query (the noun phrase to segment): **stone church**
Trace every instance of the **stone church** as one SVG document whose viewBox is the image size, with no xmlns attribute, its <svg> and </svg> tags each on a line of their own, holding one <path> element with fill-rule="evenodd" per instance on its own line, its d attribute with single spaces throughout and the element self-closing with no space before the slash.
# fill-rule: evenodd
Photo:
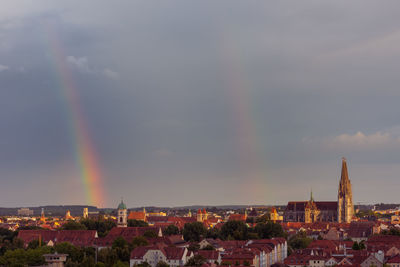
<svg viewBox="0 0 400 267">
<path fill-rule="evenodd" d="M 309 201 L 289 201 L 284 213 L 284 222 L 302 222 L 309 223 L 321 221 L 326 222 L 336 222 L 343 223 L 341 222 L 350 223 L 354 214 L 354 209 L 353 205 L 351 183 L 348 177 L 346 158 L 342 158 L 342 164 L 341 177 L 338 192 L 338 201 L 314 201 L 312 194 Z"/>
</svg>

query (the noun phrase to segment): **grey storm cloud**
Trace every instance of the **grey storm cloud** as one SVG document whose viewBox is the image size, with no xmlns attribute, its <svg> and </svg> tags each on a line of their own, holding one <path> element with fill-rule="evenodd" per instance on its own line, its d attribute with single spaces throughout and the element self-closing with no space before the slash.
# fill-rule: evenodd
<svg viewBox="0 0 400 267">
<path fill-rule="evenodd" d="M 356 202 L 394 202 L 399 166 L 399 90 L 400 26 L 398 1 L 389 1 L 384 4 L 374 1 L 304 1 L 297 3 L 286 1 L 233 2 L 229 1 L 175 1 L 154 3 L 147 1 L 27 1 L 4 1 L 0 13 L 0 180 L 0 202 L 7 206 L 16 206 L 55 203 L 66 204 L 86 204 L 82 181 L 76 163 L 76 123 L 72 115 L 76 110 L 64 95 L 69 86 L 63 78 L 66 71 L 73 82 L 79 102 L 79 114 L 84 122 L 98 159 L 105 191 L 106 205 L 112 207 L 122 195 L 130 206 L 154 205 L 167 206 L 197 204 L 213 205 L 234 203 L 251 204 L 282 204 L 289 200 L 304 200 L 312 187 L 317 199 L 335 199 L 340 170 L 340 157 L 347 156 Z M 8 192 L 19 189 L 24 198 Z M 377 184 L 375 177 L 380 177 L 382 183 Z"/>
</svg>

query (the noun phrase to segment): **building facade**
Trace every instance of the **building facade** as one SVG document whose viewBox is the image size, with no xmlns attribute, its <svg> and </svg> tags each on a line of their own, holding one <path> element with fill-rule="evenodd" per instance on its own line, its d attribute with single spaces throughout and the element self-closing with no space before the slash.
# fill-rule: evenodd
<svg viewBox="0 0 400 267">
<path fill-rule="evenodd" d="M 338 201 L 314 201 L 311 193 L 310 201 L 289 201 L 284 213 L 284 222 L 299 222 L 310 223 L 322 221 L 327 222 L 341 222 L 350 223 L 354 215 L 354 210 L 352 198 L 352 192 L 351 183 L 348 177 L 346 158 L 342 158 L 342 163 L 341 178 L 339 183 L 338 196 Z"/>
</svg>

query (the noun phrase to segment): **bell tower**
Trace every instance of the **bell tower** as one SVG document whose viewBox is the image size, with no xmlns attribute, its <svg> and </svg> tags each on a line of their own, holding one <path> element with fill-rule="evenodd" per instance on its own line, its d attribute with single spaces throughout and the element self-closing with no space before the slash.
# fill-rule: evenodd
<svg viewBox="0 0 400 267">
<path fill-rule="evenodd" d="M 127 209 L 125 204 L 121 198 L 121 202 L 118 206 L 117 211 L 117 227 L 127 227 Z"/>
<path fill-rule="evenodd" d="M 348 177 L 348 175 L 346 159 L 343 156 L 342 160 L 342 164 L 341 177 L 339 185 L 338 194 L 338 209 L 337 214 L 338 222 L 340 223 L 344 222 L 345 223 L 350 223 L 352 220 L 354 214 L 354 210 L 352 196 L 352 192 L 351 183 Z"/>
</svg>

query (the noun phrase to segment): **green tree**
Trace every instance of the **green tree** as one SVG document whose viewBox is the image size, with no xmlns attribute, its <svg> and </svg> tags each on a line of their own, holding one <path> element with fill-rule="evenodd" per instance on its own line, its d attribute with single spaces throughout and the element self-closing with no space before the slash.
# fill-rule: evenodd
<svg viewBox="0 0 400 267">
<path fill-rule="evenodd" d="M 201 255 L 195 255 L 192 257 L 190 257 L 185 265 L 186 266 L 201 266 L 206 263 L 206 259 Z"/>
<path fill-rule="evenodd" d="M 206 236 L 207 238 L 211 238 L 216 239 L 220 237 L 220 230 L 216 228 L 211 228 L 207 230 Z"/>
<path fill-rule="evenodd" d="M 116 223 L 112 220 L 106 220 L 102 218 L 95 219 L 97 220 L 87 218 L 80 221 L 81 224 L 85 225 L 85 227 L 89 230 L 96 230 L 98 233 L 99 237 L 103 237 L 106 236 L 111 229 L 116 226 Z"/>
<path fill-rule="evenodd" d="M 265 214 L 260 217 L 257 217 L 255 222 L 258 223 L 267 223 L 270 221 L 270 217 L 269 214 Z"/>
<path fill-rule="evenodd" d="M 62 242 L 55 245 L 54 248 L 57 253 L 64 254 L 68 254 L 68 261 L 70 261 L 72 265 L 72 263 L 77 263 L 82 262 L 84 256 L 83 252 L 80 248 L 76 247 L 70 243 L 66 242 Z"/>
<path fill-rule="evenodd" d="M 188 250 L 192 252 L 196 251 L 200 249 L 200 245 L 197 243 L 191 243 L 190 245 L 189 243 Z"/>
<path fill-rule="evenodd" d="M 246 218 L 246 223 L 254 223 L 255 221 L 254 217 L 250 217 Z"/>
<path fill-rule="evenodd" d="M 84 257 L 84 258 L 80 264 L 78 265 L 81 267 L 91 267 L 95 266 L 95 261 L 94 257 L 88 256 L 86 257 Z"/>
<path fill-rule="evenodd" d="M 157 267 L 169 267 L 170 265 L 163 261 L 159 261 L 156 266 Z"/>
<path fill-rule="evenodd" d="M 206 236 L 207 230 L 203 224 L 204 223 L 198 222 L 194 222 L 192 223 L 187 223 L 185 224 L 182 232 L 183 236 L 186 241 L 194 241 L 199 242 L 201 239 L 202 238 Z"/>
<path fill-rule="evenodd" d="M 43 265 L 45 262 L 43 254 L 50 253 L 52 252 L 52 248 L 48 247 L 40 247 L 40 248 L 24 250 L 25 249 L 18 249 L 10 250 L 6 251 L 4 255 L 0 259 L 0 266 L 32 266 Z"/>
<path fill-rule="evenodd" d="M 38 247 L 39 247 L 39 241 L 40 240 L 36 239 L 34 240 L 33 240 L 28 243 L 28 247 L 26 248 L 30 249 L 34 249 Z"/>
<path fill-rule="evenodd" d="M 150 267 L 151 266 L 148 262 L 144 261 L 146 262 L 143 262 L 139 264 L 137 264 L 137 267 Z"/>
<path fill-rule="evenodd" d="M 152 230 L 148 230 L 144 232 L 143 236 L 147 238 L 157 238 L 158 236 L 156 232 Z"/>
<path fill-rule="evenodd" d="M 129 263 L 118 260 L 112 267 L 129 267 Z"/>
<path fill-rule="evenodd" d="M 215 249 L 212 245 L 208 244 L 210 245 L 205 246 L 202 250 L 215 250 Z"/>
<path fill-rule="evenodd" d="M 168 236 L 171 235 L 175 235 L 179 234 L 179 228 L 177 226 L 173 225 L 169 225 L 163 232 L 163 234 Z"/>
<path fill-rule="evenodd" d="M 128 242 L 122 237 L 120 236 L 118 237 L 113 241 L 112 246 L 113 249 L 118 248 L 123 248 L 128 247 Z"/>
<path fill-rule="evenodd" d="M 129 219 L 128 222 L 128 226 L 131 227 L 147 227 L 148 225 L 148 223 L 144 221 L 140 220 L 133 219 Z"/>
<path fill-rule="evenodd" d="M 359 246 L 358 242 L 355 241 L 352 246 L 352 250 L 360 250 L 360 246 Z"/>
<path fill-rule="evenodd" d="M 231 239 L 238 240 L 244 240 L 248 239 L 248 230 L 247 226 L 244 222 L 240 221 L 227 221 L 221 228 L 221 238 L 227 240 Z"/>
<path fill-rule="evenodd" d="M 303 231 L 300 232 L 289 239 L 288 244 L 291 250 L 302 249 L 307 248 L 308 246 L 312 241 L 312 239 L 307 237 L 305 232 Z"/>
<path fill-rule="evenodd" d="M 285 233 L 283 230 L 283 229 L 280 224 L 274 223 L 271 221 L 266 222 L 268 223 L 258 223 L 255 227 L 255 231 L 258 235 L 259 237 L 263 239 L 267 239 L 275 237 L 285 237 Z"/>
<path fill-rule="evenodd" d="M 128 242 L 123 238 L 121 237 L 117 237 L 114 241 L 112 245 L 112 248 L 116 253 L 119 259 L 123 261 L 129 261 L 130 254 L 130 250 Z"/>
<path fill-rule="evenodd" d="M 137 247 L 146 246 L 148 245 L 148 242 L 146 238 L 142 236 L 139 236 L 135 237 L 132 241 L 130 245 L 130 248 L 131 250 Z"/>
<path fill-rule="evenodd" d="M 62 225 L 60 229 L 63 230 L 87 230 L 86 226 L 78 222 L 72 221 L 74 220 L 69 220 L 69 221 Z"/>
<path fill-rule="evenodd" d="M 98 253 L 98 261 L 99 261 L 103 263 L 107 266 L 113 266 L 118 260 L 118 255 L 116 251 L 110 248 L 103 248 L 105 249 L 101 249 Z"/>
</svg>

